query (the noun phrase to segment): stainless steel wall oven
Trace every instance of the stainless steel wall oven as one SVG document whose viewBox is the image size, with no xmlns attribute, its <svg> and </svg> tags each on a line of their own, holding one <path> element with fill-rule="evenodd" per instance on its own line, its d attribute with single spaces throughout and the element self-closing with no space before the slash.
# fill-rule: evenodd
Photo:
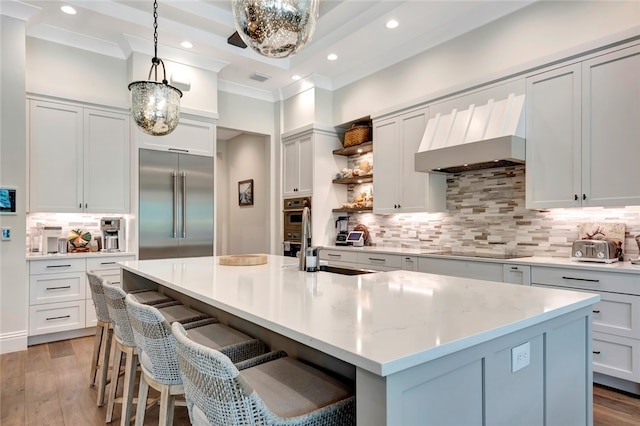
<svg viewBox="0 0 640 426">
<path fill-rule="evenodd" d="M 304 207 L 308 207 L 311 208 L 311 197 L 300 197 L 296 198 L 292 198 L 284 199 L 283 204 L 283 255 L 285 256 L 296 257 L 301 247 L 302 221 L 302 212 Z"/>
</svg>

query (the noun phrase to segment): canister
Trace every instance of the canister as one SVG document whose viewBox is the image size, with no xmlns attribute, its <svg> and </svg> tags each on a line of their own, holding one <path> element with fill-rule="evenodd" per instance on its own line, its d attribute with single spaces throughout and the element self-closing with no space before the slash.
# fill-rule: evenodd
<svg viewBox="0 0 640 426">
<path fill-rule="evenodd" d="M 66 254 L 68 251 L 68 243 L 67 239 L 63 238 L 59 238 L 58 241 L 58 253 L 61 254 Z"/>
</svg>

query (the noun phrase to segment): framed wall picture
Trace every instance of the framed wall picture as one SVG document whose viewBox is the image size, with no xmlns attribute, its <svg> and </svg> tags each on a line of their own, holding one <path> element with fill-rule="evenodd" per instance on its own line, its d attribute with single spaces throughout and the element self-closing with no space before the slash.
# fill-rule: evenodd
<svg viewBox="0 0 640 426">
<path fill-rule="evenodd" d="M 239 199 L 239 206 L 248 206 L 254 204 L 253 191 L 253 179 L 249 179 L 238 182 Z"/>
</svg>

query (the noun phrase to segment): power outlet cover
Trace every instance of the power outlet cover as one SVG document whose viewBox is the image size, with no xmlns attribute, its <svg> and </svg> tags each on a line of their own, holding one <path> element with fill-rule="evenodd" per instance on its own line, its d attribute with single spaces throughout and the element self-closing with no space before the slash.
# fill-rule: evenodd
<svg viewBox="0 0 640 426">
<path fill-rule="evenodd" d="M 511 349 L 512 360 L 511 365 L 511 370 L 513 373 L 523 368 L 528 366 L 530 363 L 530 342 L 527 342 Z"/>
</svg>

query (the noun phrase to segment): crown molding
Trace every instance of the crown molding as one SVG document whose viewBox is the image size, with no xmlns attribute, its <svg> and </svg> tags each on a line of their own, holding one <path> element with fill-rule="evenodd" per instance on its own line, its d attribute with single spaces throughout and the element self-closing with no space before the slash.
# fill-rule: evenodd
<svg viewBox="0 0 640 426">
<path fill-rule="evenodd" d="M 255 88 L 224 80 L 218 79 L 218 91 L 220 91 L 233 94 L 252 98 L 269 102 L 275 102 L 276 98 L 271 91 L 257 89 Z"/>
<path fill-rule="evenodd" d="M 19 1 L 11 0 L 0 0 L 0 15 L 9 17 L 23 21 L 27 21 L 33 16 L 41 10 L 41 8 L 31 5 L 23 3 Z"/>
</svg>

